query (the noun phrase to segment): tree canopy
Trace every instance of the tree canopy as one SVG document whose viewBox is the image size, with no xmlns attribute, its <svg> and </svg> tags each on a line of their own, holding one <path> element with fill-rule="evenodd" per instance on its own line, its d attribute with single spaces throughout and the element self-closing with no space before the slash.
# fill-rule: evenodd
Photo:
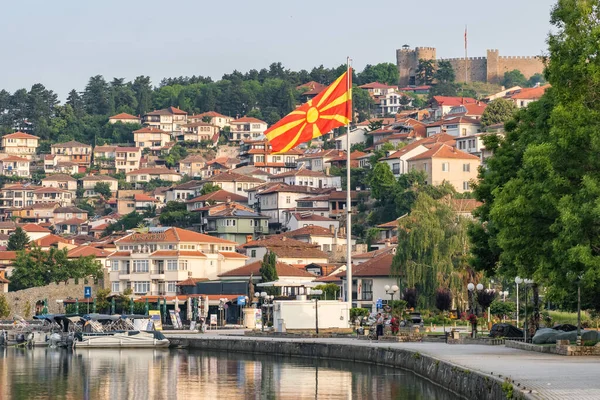
<svg viewBox="0 0 600 400">
<path fill-rule="evenodd" d="M 7 250 L 12 251 L 17 251 L 25 249 L 29 243 L 30 239 L 26 232 L 20 227 L 17 227 L 13 233 L 9 237 L 7 246 Z"/>
<path fill-rule="evenodd" d="M 509 121 L 514 116 L 518 109 L 516 105 L 512 101 L 501 98 L 498 98 L 490 102 L 484 111 L 481 120 L 482 127 L 484 127 Z"/>
</svg>

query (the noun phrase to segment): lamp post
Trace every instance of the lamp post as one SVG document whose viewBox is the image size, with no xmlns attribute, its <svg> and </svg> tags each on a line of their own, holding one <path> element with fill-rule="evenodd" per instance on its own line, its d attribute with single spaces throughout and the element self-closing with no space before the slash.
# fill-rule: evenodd
<svg viewBox="0 0 600 400">
<path fill-rule="evenodd" d="M 519 306 L 519 286 L 523 281 L 523 279 L 518 276 L 516 277 L 515 277 L 514 281 L 516 285 L 516 323 L 517 329 L 519 326 L 519 315 L 520 311 Z"/>
<path fill-rule="evenodd" d="M 399 287 L 396 285 L 391 285 L 393 286 L 387 285 L 385 285 L 384 288 L 386 292 L 387 295 L 388 293 L 391 297 L 391 304 L 392 314 L 393 312 L 393 308 L 394 294 L 399 291 Z"/>
<path fill-rule="evenodd" d="M 577 346 L 581 346 L 582 337 L 581 336 L 581 301 L 580 297 L 581 293 L 581 285 L 582 275 L 578 276 L 578 290 L 577 294 L 578 298 L 577 317 L 577 338 L 576 342 Z"/>
<path fill-rule="evenodd" d="M 261 292 L 260 295 L 261 299 L 262 297 L 261 314 L 262 326 L 262 330 L 264 333 L 264 328 L 266 324 L 266 321 L 264 317 L 264 312 L 266 311 L 263 311 L 266 306 L 265 305 L 268 300 L 269 295 L 265 292 Z M 268 313 L 268 309 L 266 309 L 267 314 Z"/>
<path fill-rule="evenodd" d="M 322 295 L 323 291 L 319 289 L 315 289 L 317 290 L 311 290 L 310 294 L 316 296 L 318 296 L 313 299 L 315 300 L 315 323 L 316 333 L 318 336 L 319 332 L 319 328 L 318 311 L 318 304 L 319 296 Z"/>
<path fill-rule="evenodd" d="M 471 323 L 471 336 L 474 337 L 475 333 L 474 327 L 474 323 L 471 320 L 471 315 L 475 315 L 473 313 L 473 292 L 476 286 L 472 283 L 468 283 L 467 287 L 468 291 L 469 311 L 470 315 L 469 316 L 469 320 Z"/>
</svg>

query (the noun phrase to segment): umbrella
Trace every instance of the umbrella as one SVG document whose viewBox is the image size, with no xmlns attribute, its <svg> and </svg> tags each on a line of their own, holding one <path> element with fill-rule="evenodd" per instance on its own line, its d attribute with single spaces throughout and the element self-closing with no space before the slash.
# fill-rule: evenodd
<svg viewBox="0 0 600 400">
<path fill-rule="evenodd" d="M 79 303 L 78 298 L 76 298 L 75 307 L 75 314 L 79 314 Z"/>
<path fill-rule="evenodd" d="M 116 310 L 115 303 L 115 299 L 116 298 L 112 297 L 111 302 L 111 314 L 115 314 Z M 94 308 L 95 310 L 95 306 L 94 304 Z"/>
<path fill-rule="evenodd" d="M 130 314 L 132 314 L 133 316 L 134 310 L 134 305 L 133 298 L 130 298 L 130 302 L 129 306 L 130 310 Z"/>
<path fill-rule="evenodd" d="M 43 304 L 44 302 L 44 308 L 43 306 L 42 314 L 48 314 L 48 302 L 47 298 L 45 298 Z"/>
<path fill-rule="evenodd" d="M 146 298 L 145 301 L 145 315 L 148 316 L 149 314 L 149 307 L 148 298 Z"/>
<path fill-rule="evenodd" d="M 188 297 L 186 304 L 187 318 L 190 322 L 192 319 L 192 298 L 190 297 Z"/>
<path fill-rule="evenodd" d="M 95 313 L 96 313 L 96 298 L 93 299 L 93 303 L 92 312 Z"/>
</svg>

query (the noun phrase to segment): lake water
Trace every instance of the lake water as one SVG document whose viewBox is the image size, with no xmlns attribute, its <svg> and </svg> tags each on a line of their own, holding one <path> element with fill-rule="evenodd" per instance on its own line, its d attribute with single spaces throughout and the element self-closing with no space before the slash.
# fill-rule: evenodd
<svg viewBox="0 0 600 400">
<path fill-rule="evenodd" d="M 71 350 L 42 348 L 28 349 L 0 348 L 0 399 L 105 399 L 109 400 L 134 399 L 294 399 L 421 399 L 454 400 L 458 397 L 407 371 L 356 363 L 270 356 L 259 356 L 234 353 L 218 353 L 182 350 L 134 350 L 100 349 Z"/>
</svg>

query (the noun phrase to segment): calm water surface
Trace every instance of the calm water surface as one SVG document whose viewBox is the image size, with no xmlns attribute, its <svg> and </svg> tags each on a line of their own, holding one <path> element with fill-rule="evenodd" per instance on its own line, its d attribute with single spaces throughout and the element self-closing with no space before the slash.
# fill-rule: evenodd
<svg viewBox="0 0 600 400">
<path fill-rule="evenodd" d="M 365 364 L 269 356 L 258 356 L 235 353 L 218 353 L 182 350 L 143 350 L 89 349 L 72 351 L 42 348 L 30 349 L 0 348 L 0 400 L 11 399 L 169 399 L 351 399 L 422 399 L 453 400 L 457 397 L 409 372 Z"/>
</svg>

